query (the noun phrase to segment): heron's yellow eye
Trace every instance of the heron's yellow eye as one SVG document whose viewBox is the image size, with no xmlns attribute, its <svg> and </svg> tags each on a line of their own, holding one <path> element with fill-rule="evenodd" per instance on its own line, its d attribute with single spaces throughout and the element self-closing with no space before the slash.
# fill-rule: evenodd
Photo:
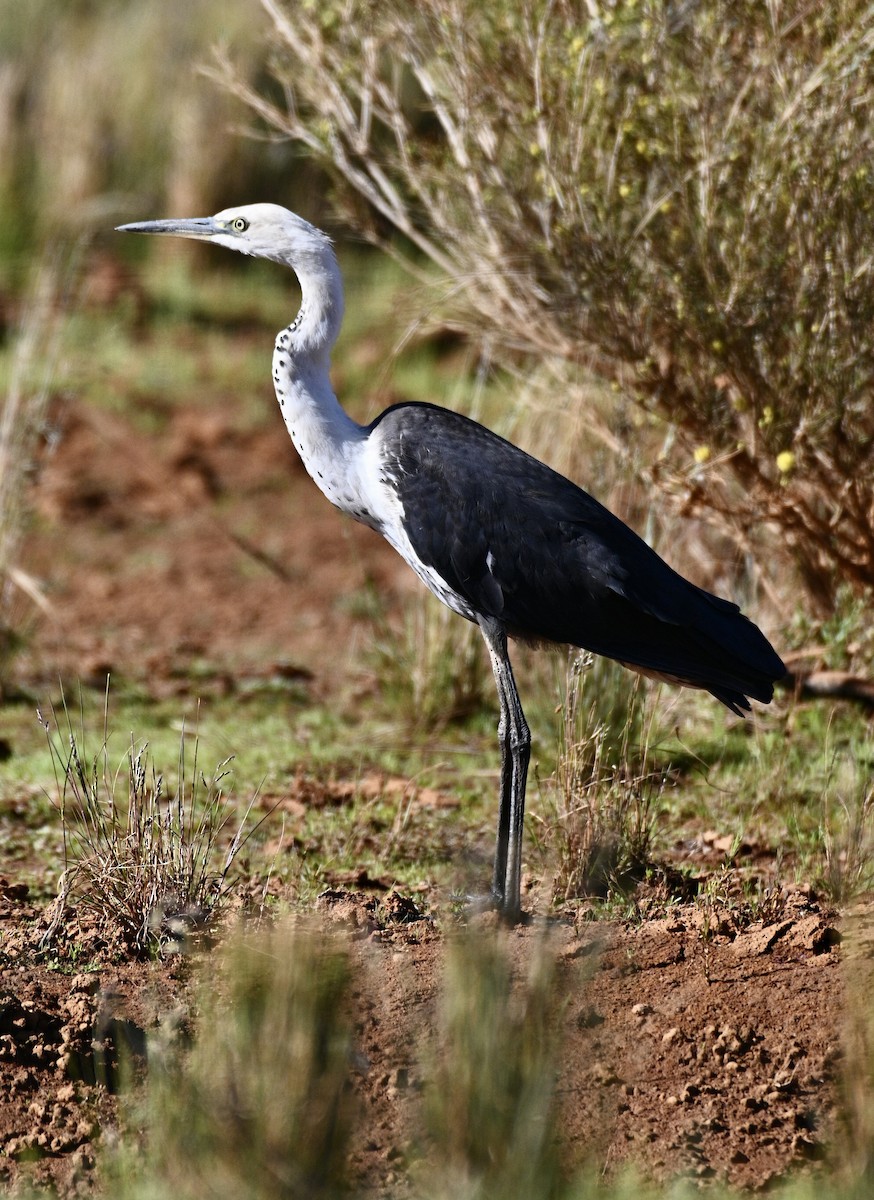
<svg viewBox="0 0 874 1200">
<path fill-rule="evenodd" d="M 244 217 L 237 217 L 232 220 L 231 227 L 235 232 L 242 233 L 246 231 L 249 227 L 249 223 Z"/>
</svg>

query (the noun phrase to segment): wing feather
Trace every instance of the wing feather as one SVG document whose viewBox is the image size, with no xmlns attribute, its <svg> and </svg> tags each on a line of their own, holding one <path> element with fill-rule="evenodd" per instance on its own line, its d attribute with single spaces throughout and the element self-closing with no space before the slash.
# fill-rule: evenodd
<svg viewBox="0 0 874 1200">
<path fill-rule="evenodd" d="M 401 405 L 387 411 L 374 426 L 383 442 L 385 462 L 403 507 L 405 528 L 414 552 L 476 611 L 501 619 L 512 634 L 532 639 L 577 645 L 643 670 L 709 689 L 732 708 L 747 707 L 746 693 L 765 701 L 773 695 L 772 683 L 786 670 L 765 637 L 732 603 L 710 594 L 680 576 L 633 531 L 577 485 L 482 426 L 447 410 L 428 405 Z"/>
</svg>

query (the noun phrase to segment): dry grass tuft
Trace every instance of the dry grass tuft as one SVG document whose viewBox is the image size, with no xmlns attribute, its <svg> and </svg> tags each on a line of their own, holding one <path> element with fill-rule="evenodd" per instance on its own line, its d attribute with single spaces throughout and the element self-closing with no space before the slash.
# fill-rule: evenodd
<svg viewBox="0 0 874 1200">
<path fill-rule="evenodd" d="M 424 592 L 415 596 L 407 606 L 401 630 L 391 627 L 381 615 L 375 621 L 376 638 L 369 651 L 383 693 L 401 709 L 412 727 L 433 729 L 464 720 L 483 709 L 491 700 L 491 674 L 478 627 L 461 619 L 429 594 Z"/>
<path fill-rule="evenodd" d="M 558 848 L 558 870 L 552 887 L 555 900 L 564 900 L 584 896 L 605 896 L 614 891 L 624 891 L 633 880 L 639 879 L 649 862 L 655 818 L 665 783 L 665 773 L 648 766 L 648 737 L 642 680 L 616 664 L 581 653 L 569 665 L 562 717 L 562 744 L 555 775 L 556 809 L 550 833 Z"/>
<path fill-rule="evenodd" d="M 65 709 L 66 738 L 41 717 L 55 767 L 57 800 L 64 836 L 64 867 L 56 907 L 57 914 L 43 941 L 49 944 L 69 902 L 77 902 L 116 924 L 134 954 L 149 953 L 182 941 L 191 932 L 206 925 L 229 891 L 231 867 L 255 827 L 246 829 L 251 803 L 226 846 L 223 834 L 233 814 L 222 792 L 232 759 L 224 760 L 208 778 L 199 769 L 197 736 L 190 759 L 185 731 L 181 734 L 175 791 L 168 786 L 152 760 L 147 743 L 136 743 L 133 737 L 122 763 L 113 766 L 106 720 L 100 750 L 89 759 L 84 748 L 85 731 L 77 734 Z"/>
<path fill-rule="evenodd" d="M 817 880 L 818 885 L 834 903 L 844 905 L 874 887 L 874 778 L 870 766 L 850 757 L 835 757 L 821 800 L 822 867 Z"/>
</svg>

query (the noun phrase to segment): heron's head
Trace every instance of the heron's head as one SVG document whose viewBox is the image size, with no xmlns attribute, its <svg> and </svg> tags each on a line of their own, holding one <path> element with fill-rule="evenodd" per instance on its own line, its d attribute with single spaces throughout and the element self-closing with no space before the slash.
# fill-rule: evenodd
<svg viewBox="0 0 874 1200">
<path fill-rule="evenodd" d="M 128 224 L 118 227 L 119 231 L 169 235 L 211 242 L 248 255 L 269 259 L 289 265 L 296 270 L 308 273 L 333 261 L 333 251 L 328 236 L 296 214 L 276 204 L 261 203 L 226 209 L 208 218 L 168 219 Z"/>
</svg>

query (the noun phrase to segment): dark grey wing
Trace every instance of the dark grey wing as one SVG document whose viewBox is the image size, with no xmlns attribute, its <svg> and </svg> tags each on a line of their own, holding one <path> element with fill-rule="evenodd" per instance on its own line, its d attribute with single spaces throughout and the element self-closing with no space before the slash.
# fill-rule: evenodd
<svg viewBox="0 0 874 1200">
<path fill-rule="evenodd" d="M 387 411 L 379 421 L 387 465 L 404 508 L 406 532 L 417 555 L 478 612 L 501 618 L 510 632 L 523 637 L 576 645 L 634 666 L 707 689 L 733 709 L 748 708 L 747 694 L 767 702 L 773 695 L 773 683 L 786 669 L 762 633 L 731 603 L 702 590 L 675 572 L 632 530 L 579 487 L 503 439 L 464 417 L 429 405 L 403 405 Z"/>
</svg>

